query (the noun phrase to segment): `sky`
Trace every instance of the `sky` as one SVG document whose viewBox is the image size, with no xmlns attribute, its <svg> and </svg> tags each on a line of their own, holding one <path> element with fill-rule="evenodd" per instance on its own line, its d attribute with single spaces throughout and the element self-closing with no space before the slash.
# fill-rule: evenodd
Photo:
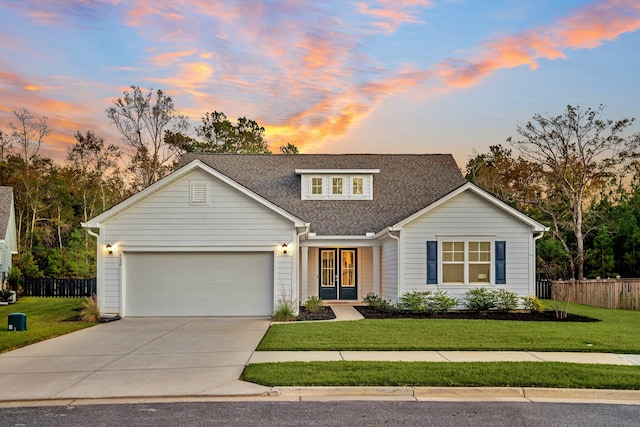
<svg viewBox="0 0 640 427">
<path fill-rule="evenodd" d="M 62 162 L 74 140 L 73 133 L 90 130 L 112 143 L 119 138 L 104 111 L 133 84 L 147 89 L 161 89 L 172 97 L 177 111 L 189 117 L 195 127 L 207 112 L 222 111 L 229 118 L 248 117 L 263 125 L 273 152 L 290 141 L 306 153 L 451 153 L 462 168 L 473 154 L 487 152 L 490 145 L 502 144 L 536 114 L 560 115 L 568 104 L 585 108 L 604 105 L 606 118 L 640 117 L 640 0 L 350 0 L 228 1 L 182 0 L 0 0 L 0 129 L 6 131 L 15 110 L 25 107 L 37 117 L 46 116 L 51 131 L 40 152 Z"/>
</svg>

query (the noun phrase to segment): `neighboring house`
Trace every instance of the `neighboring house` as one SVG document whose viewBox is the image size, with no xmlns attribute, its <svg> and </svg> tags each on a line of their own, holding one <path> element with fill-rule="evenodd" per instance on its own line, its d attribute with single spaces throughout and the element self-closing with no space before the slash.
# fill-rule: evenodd
<svg viewBox="0 0 640 427">
<path fill-rule="evenodd" d="M 6 276 L 10 271 L 12 264 L 12 255 L 17 254 L 17 241 L 14 200 L 13 191 L 13 187 L 0 186 L 0 275 Z"/>
<path fill-rule="evenodd" d="M 187 154 L 175 172 L 83 225 L 98 235 L 98 296 L 101 312 L 129 316 L 238 316 L 271 314 L 282 300 L 297 306 L 316 294 L 326 300 L 360 301 L 371 291 L 395 302 L 405 291 L 442 289 L 459 298 L 470 288 L 480 286 L 507 288 L 522 295 L 535 293 L 535 241 L 547 228 L 463 179 L 451 155 L 271 155 Z"/>
</svg>

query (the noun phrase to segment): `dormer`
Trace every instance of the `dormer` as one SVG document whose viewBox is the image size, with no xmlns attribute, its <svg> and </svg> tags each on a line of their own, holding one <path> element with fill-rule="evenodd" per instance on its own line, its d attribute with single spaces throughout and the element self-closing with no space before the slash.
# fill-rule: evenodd
<svg viewBox="0 0 640 427">
<path fill-rule="evenodd" d="M 373 175 L 379 173 L 380 169 L 296 169 L 295 173 L 301 176 L 301 200 L 373 200 Z"/>
</svg>

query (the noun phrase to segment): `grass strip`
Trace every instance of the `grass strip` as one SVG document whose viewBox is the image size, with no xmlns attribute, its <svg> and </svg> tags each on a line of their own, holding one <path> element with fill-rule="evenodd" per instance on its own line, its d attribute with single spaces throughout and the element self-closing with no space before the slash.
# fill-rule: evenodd
<svg viewBox="0 0 640 427">
<path fill-rule="evenodd" d="M 5 319 L 5 326 L 0 329 L 0 353 L 21 347 L 81 329 L 95 325 L 95 323 L 76 321 L 63 321 L 78 315 L 78 310 L 81 306 L 83 298 L 59 298 L 37 297 L 23 297 L 15 304 L 0 307 L 0 319 Z M 8 315 L 17 312 L 26 314 L 27 331 L 8 331 Z"/>
<path fill-rule="evenodd" d="M 568 322 L 538 322 L 489 320 L 419 319 L 369 319 L 353 322 L 309 322 L 272 325 L 258 347 L 258 351 L 328 351 L 351 350 L 355 351 L 378 350 L 406 351 L 411 350 L 463 350 L 476 351 L 483 350 L 605 352 L 640 354 L 640 335 L 637 328 L 640 323 L 640 311 L 612 310 L 575 304 L 570 304 L 569 312 L 602 320 L 590 323 Z"/>
<path fill-rule="evenodd" d="M 242 380 L 269 386 L 412 386 L 457 387 L 534 387 L 557 388 L 621 389 L 640 390 L 640 366 L 599 365 L 547 362 L 370 362 L 337 361 L 335 362 L 297 362 L 254 364 L 248 365 L 241 376 Z"/>
</svg>

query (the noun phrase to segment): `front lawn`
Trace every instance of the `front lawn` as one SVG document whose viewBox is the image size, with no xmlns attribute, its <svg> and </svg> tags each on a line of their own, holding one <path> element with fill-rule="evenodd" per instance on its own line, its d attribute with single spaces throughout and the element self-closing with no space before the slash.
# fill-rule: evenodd
<svg viewBox="0 0 640 427">
<path fill-rule="evenodd" d="M 364 350 L 469 350 L 569 351 L 586 352 L 640 353 L 640 311 L 612 310 L 576 304 L 570 304 L 569 312 L 602 320 L 598 322 L 543 322 L 480 320 L 416 319 L 368 319 L 352 322 L 320 322 L 279 324 L 271 326 L 257 349 L 261 351 Z M 545 300 L 545 307 L 549 308 L 551 303 Z"/>
<path fill-rule="evenodd" d="M 548 362 L 435 362 L 431 363 L 415 362 L 337 362 L 300 362 L 253 364 L 247 366 L 240 379 L 268 386 L 380 386 L 469 387 L 534 387 L 612 389 L 640 389 L 640 366 L 595 365 Z"/>
<path fill-rule="evenodd" d="M 79 315 L 77 309 L 81 308 L 82 298 L 56 298 L 34 297 L 23 297 L 15 304 L 0 307 L 0 319 L 4 324 L 0 329 L 0 353 L 31 344 L 50 338 L 61 335 L 95 325 L 94 323 L 75 321 L 63 321 Z M 8 331 L 8 315 L 15 312 L 24 313 L 27 317 L 26 321 L 27 331 Z"/>
</svg>

